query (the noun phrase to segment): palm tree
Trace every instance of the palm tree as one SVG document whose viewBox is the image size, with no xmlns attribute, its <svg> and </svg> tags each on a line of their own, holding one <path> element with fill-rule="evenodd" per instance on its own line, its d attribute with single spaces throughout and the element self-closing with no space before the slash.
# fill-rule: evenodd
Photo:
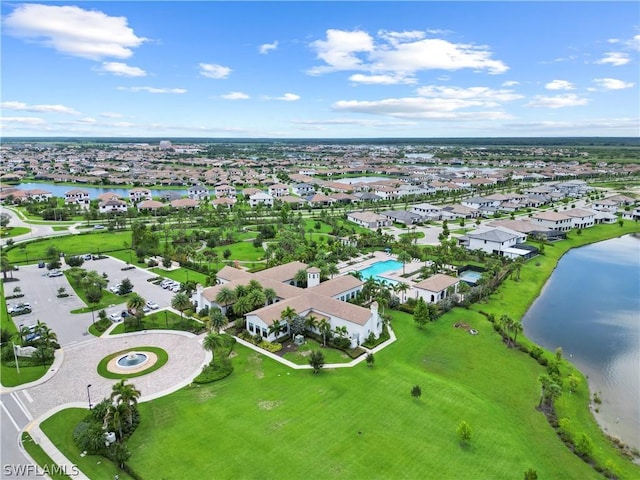
<svg viewBox="0 0 640 480">
<path fill-rule="evenodd" d="M 215 350 L 223 345 L 223 340 L 221 336 L 215 333 L 211 332 L 204 337 L 202 345 L 204 349 L 212 353 L 212 358 L 210 363 L 212 366 L 214 362 Z"/>
<path fill-rule="evenodd" d="M 286 329 L 285 325 L 278 319 L 274 319 L 272 325 L 268 326 L 268 330 L 270 334 L 274 334 L 275 338 L 275 341 L 277 341 L 278 337 L 283 330 Z"/>
<path fill-rule="evenodd" d="M 244 285 L 237 285 L 234 291 L 234 293 L 236 297 L 236 299 L 240 299 L 242 297 L 247 295 L 248 291 L 248 287 Z"/>
<path fill-rule="evenodd" d="M 311 331 L 318 327 L 318 319 L 314 315 L 310 314 L 305 318 L 305 327 Z"/>
<path fill-rule="evenodd" d="M 362 280 L 363 277 L 361 272 L 356 270 L 354 271 L 349 272 L 349 274 L 360 280 Z"/>
<path fill-rule="evenodd" d="M 224 314 L 219 308 L 212 308 L 209 314 L 210 326 L 215 332 L 219 334 L 222 329 L 228 324 L 228 318 Z"/>
<path fill-rule="evenodd" d="M 191 302 L 189 298 L 186 294 L 182 292 L 178 292 L 172 299 L 171 306 L 175 309 L 180 311 L 181 317 L 181 322 L 183 319 L 183 312 L 188 309 L 192 306 Z"/>
<path fill-rule="evenodd" d="M 110 398 L 113 402 L 114 398 L 117 403 L 124 403 L 129 406 L 129 424 L 133 424 L 133 410 L 131 407 L 137 405 L 138 399 L 141 395 L 141 392 L 135 388 L 134 384 L 126 384 L 126 379 L 122 379 L 122 380 L 113 385 Z"/>
<path fill-rule="evenodd" d="M 334 263 L 328 263 L 326 267 L 326 274 L 330 276 L 331 280 L 334 276 L 339 274 L 339 270 L 336 264 Z"/>
<path fill-rule="evenodd" d="M 104 426 L 105 428 L 109 426 L 118 431 L 120 440 L 123 438 L 122 428 L 124 420 L 130 413 L 131 406 L 124 403 L 118 403 L 116 404 L 110 404 L 107 410 L 104 420 Z"/>
<path fill-rule="evenodd" d="M 56 333 L 52 330 L 44 323 L 38 320 L 36 324 L 35 333 L 40 336 L 40 341 L 46 348 L 53 349 L 53 344 L 57 341 L 57 337 Z"/>
<path fill-rule="evenodd" d="M 258 281 L 254 279 L 250 280 L 247 286 L 248 290 L 251 291 L 252 291 L 256 290 L 261 291 L 263 288 L 259 281 Z"/>
<path fill-rule="evenodd" d="M 127 302 L 127 306 L 128 310 L 135 312 L 135 316 L 138 322 L 138 326 L 140 326 L 140 321 L 144 314 L 143 309 L 147 301 L 137 293 L 133 293 L 129 298 Z"/>
<path fill-rule="evenodd" d="M 234 292 L 231 288 L 227 286 L 223 286 L 219 291 L 216 296 L 215 301 L 223 307 L 223 311 L 226 313 L 229 305 L 235 302 L 237 298 Z"/>
<path fill-rule="evenodd" d="M 266 297 L 262 289 L 255 289 L 250 291 L 246 297 L 250 302 L 254 309 L 263 306 L 266 302 Z"/>
<path fill-rule="evenodd" d="M 403 294 L 401 298 L 402 301 L 406 301 L 406 292 L 410 290 L 410 286 L 406 283 L 402 282 L 397 282 L 393 287 L 394 292 L 397 293 Z"/>
<path fill-rule="evenodd" d="M 285 320 L 285 321 L 290 322 L 297 314 L 297 312 L 291 307 L 287 306 L 281 313 L 280 319 Z"/>
<path fill-rule="evenodd" d="M 405 273 L 405 267 L 406 263 L 408 263 L 412 260 L 412 256 L 408 253 L 406 251 L 402 251 L 398 254 L 397 259 L 398 261 L 402 262 L 403 268 L 403 276 Z"/>
<path fill-rule="evenodd" d="M 346 326 L 337 326 L 336 328 L 335 326 L 334 332 L 342 338 L 346 338 L 348 335 L 348 330 Z"/>
<path fill-rule="evenodd" d="M 300 284 L 304 284 L 306 282 L 307 278 L 307 273 L 305 269 L 299 269 L 295 274 L 293 280 L 294 280 L 294 284 L 296 287 Z"/>
<path fill-rule="evenodd" d="M 277 299 L 277 295 L 274 289 L 270 288 L 265 288 L 263 291 L 265 298 L 265 307 L 269 304 L 273 303 L 274 300 Z"/>
<path fill-rule="evenodd" d="M 514 335 L 513 342 L 514 346 L 517 346 L 517 335 L 523 331 L 523 326 L 520 320 L 514 320 L 512 328 L 513 329 Z"/>
<path fill-rule="evenodd" d="M 323 338 L 323 346 L 326 346 L 326 335 L 331 332 L 331 326 L 330 322 L 326 319 L 323 318 L 319 323 L 318 326 Z"/>
<path fill-rule="evenodd" d="M 244 315 L 248 313 L 254 309 L 254 306 L 251 301 L 250 297 L 247 295 L 245 296 L 239 297 L 232 307 L 234 314 L 239 315 Z"/>
</svg>

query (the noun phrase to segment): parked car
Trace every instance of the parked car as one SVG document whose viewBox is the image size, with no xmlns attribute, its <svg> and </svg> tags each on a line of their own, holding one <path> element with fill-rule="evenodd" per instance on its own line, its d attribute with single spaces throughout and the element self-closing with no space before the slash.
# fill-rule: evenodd
<svg viewBox="0 0 640 480">
<path fill-rule="evenodd" d="M 122 321 L 122 317 L 123 318 L 120 313 L 116 312 L 109 314 L 108 318 L 113 322 L 116 323 Z"/>
<path fill-rule="evenodd" d="M 159 305 L 155 302 L 151 301 L 147 301 L 146 304 L 147 307 L 152 310 L 155 310 L 159 308 Z"/>
<path fill-rule="evenodd" d="M 108 290 L 113 293 L 117 294 L 119 292 L 121 285 L 119 282 L 118 284 L 108 287 Z"/>
<path fill-rule="evenodd" d="M 104 229 L 104 226 L 99 224 L 97 226 L 96 224 L 93 228 L 96 230 L 99 230 Z"/>
<path fill-rule="evenodd" d="M 45 266 L 45 262 L 41 261 L 38 264 L 38 268 L 44 268 Z"/>
<path fill-rule="evenodd" d="M 92 260 L 93 256 L 91 254 L 87 254 L 83 256 L 83 258 L 85 261 L 90 260 Z"/>
<path fill-rule="evenodd" d="M 62 276 L 63 274 L 63 272 L 59 270 L 55 269 L 53 270 L 51 270 L 48 274 L 49 277 L 55 277 Z"/>
<path fill-rule="evenodd" d="M 166 289 L 173 285 L 174 281 L 172 280 L 166 279 L 160 283 L 160 286 L 164 289 Z"/>
<path fill-rule="evenodd" d="M 7 308 L 8 313 L 15 316 L 16 315 L 31 313 L 32 311 L 31 307 L 29 303 L 20 303 L 13 306 L 8 307 L 8 310 Z"/>
</svg>

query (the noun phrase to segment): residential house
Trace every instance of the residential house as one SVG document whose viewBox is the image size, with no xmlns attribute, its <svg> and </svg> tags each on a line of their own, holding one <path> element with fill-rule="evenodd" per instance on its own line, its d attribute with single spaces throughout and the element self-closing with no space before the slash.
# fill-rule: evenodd
<svg viewBox="0 0 640 480">
<path fill-rule="evenodd" d="M 502 227 L 489 228 L 491 229 L 483 228 L 469 232 L 464 236 L 469 240 L 464 246 L 470 250 L 481 250 L 489 254 L 495 254 L 511 258 L 523 257 L 528 255 L 531 250 L 515 248 L 517 244 L 524 243 L 528 235 Z"/>
<path fill-rule="evenodd" d="M 571 217 L 572 221 L 572 228 L 576 228 L 580 229 L 592 227 L 595 223 L 595 213 L 587 210 L 575 208 L 569 210 L 563 211 L 563 214 Z"/>
<path fill-rule="evenodd" d="M 249 203 L 252 208 L 260 204 L 264 206 L 271 207 L 273 206 L 274 197 L 267 193 L 260 191 L 250 195 L 249 198 Z"/>
<path fill-rule="evenodd" d="M 152 200 L 152 194 L 150 190 L 145 188 L 134 188 L 129 191 L 129 199 L 132 204 L 135 205 L 144 200 Z"/>
<path fill-rule="evenodd" d="M 214 188 L 214 193 L 217 199 L 218 198 L 222 198 L 231 197 L 235 198 L 236 194 L 236 188 L 229 185 L 219 185 Z"/>
<path fill-rule="evenodd" d="M 277 197 L 287 195 L 289 194 L 289 188 L 287 185 L 283 184 L 275 184 L 270 186 L 269 185 L 268 192 L 272 197 Z"/>
<path fill-rule="evenodd" d="M 40 189 L 33 189 L 27 190 L 25 192 L 29 200 L 39 202 L 43 201 L 47 201 L 48 199 L 53 198 L 53 194 L 48 191 Z"/>
<path fill-rule="evenodd" d="M 368 228 L 375 229 L 382 227 L 387 227 L 392 225 L 392 221 L 388 218 L 370 211 L 355 211 L 347 214 L 347 220 Z"/>
<path fill-rule="evenodd" d="M 458 292 L 458 286 L 461 280 L 458 278 L 443 274 L 436 274 L 412 286 L 416 299 L 421 298 L 428 303 L 436 303 Z"/>
<path fill-rule="evenodd" d="M 391 211 L 382 211 L 381 215 L 388 218 L 394 222 L 401 223 L 405 225 L 412 225 L 416 223 L 420 223 L 422 220 L 422 216 L 418 214 L 409 211 L 401 210 L 393 210 Z"/>
<path fill-rule="evenodd" d="M 161 208 L 165 205 L 161 202 L 153 200 L 144 200 L 140 202 L 139 202 L 136 208 L 140 211 L 156 211 Z"/>
<path fill-rule="evenodd" d="M 564 232 L 569 231 L 572 227 L 572 218 L 561 213 L 546 211 L 542 212 L 538 212 L 531 217 L 533 222 L 550 229 Z"/>
<path fill-rule="evenodd" d="M 210 195 L 209 191 L 206 186 L 200 185 L 196 185 L 191 187 L 187 190 L 187 195 L 189 199 L 197 201 L 208 200 Z"/>
<path fill-rule="evenodd" d="M 170 202 L 171 207 L 178 209 L 193 209 L 198 208 L 199 204 L 197 200 L 190 198 L 184 199 L 177 199 Z"/>
<path fill-rule="evenodd" d="M 90 205 L 89 193 L 86 191 L 78 189 L 73 189 L 65 193 L 65 204 L 78 204 L 83 208 L 88 209 Z"/>
<path fill-rule="evenodd" d="M 305 196 L 312 195 L 316 192 L 314 186 L 308 183 L 298 183 L 293 186 L 293 193 L 300 196 Z"/>
<path fill-rule="evenodd" d="M 99 202 L 99 212 L 104 214 L 117 213 L 127 213 L 127 204 L 122 200 L 116 198 L 112 198 L 107 200 Z"/>
</svg>

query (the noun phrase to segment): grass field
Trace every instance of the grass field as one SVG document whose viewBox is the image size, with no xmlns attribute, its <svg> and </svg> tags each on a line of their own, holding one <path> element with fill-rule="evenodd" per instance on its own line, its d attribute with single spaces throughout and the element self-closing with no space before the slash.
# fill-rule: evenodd
<svg viewBox="0 0 640 480">
<path fill-rule="evenodd" d="M 294 363 L 301 365 L 308 365 L 309 353 L 314 350 L 319 350 L 323 353 L 326 364 L 335 363 L 348 363 L 353 360 L 348 355 L 341 351 L 333 348 L 323 348 L 322 344 L 311 338 L 307 337 L 305 339 L 305 344 L 299 346 L 296 352 L 288 352 L 283 355 L 284 358 Z"/>
<path fill-rule="evenodd" d="M 235 260 L 247 262 L 261 260 L 264 256 L 264 251 L 262 247 L 254 247 L 252 241 L 242 241 L 232 244 L 213 248 L 211 251 L 216 252 L 221 262 L 224 259 L 223 252 L 228 249 L 231 251 L 231 255 L 228 260 Z M 215 263 L 210 264 L 215 266 Z"/>
<path fill-rule="evenodd" d="M 31 457 L 35 460 L 38 465 L 42 465 L 53 466 L 55 463 L 34 440 L 29 433 L 23 432 L 21 440 L 24 448 Z M 50 476 L 52 480 L 57 480 L 68 479 L 72 477 L 56 472 L 50 469 Z M 68 473 L 72 474 L 73 473 L 70 469 Z"/>
<path fill-rule="evenodd" d="M 0 238 L 8 238 L 26 234 L 30 232 L 30 229 L 26 227 L 8 227 L 0 229 Z"/>
<path fill-rule="evenodd" d="M 45 252 L 50 246 L 54 246 L 67 256 L 71 256 L 87 254 L 98 254 L 118 250 L 122 250 L 126 249 L 125 244 L 131 241 L 131 231 L 125 231 L 123 232 L 109 232 L 91 233 L 65 236 L 33 241 L 26 244 L 26 255 L 28 255 L 29 261 L 33 263 L 40 259 L 45 259 Z M 7 253 L 9 261 L 13 263 L 25 263 L 25 251 L 16 247 L 12 247 Z"/>
</svg>

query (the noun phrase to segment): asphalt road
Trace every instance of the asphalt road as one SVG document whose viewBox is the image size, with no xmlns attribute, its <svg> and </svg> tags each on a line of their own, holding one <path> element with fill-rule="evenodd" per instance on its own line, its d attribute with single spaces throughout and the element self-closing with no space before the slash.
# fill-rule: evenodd
<svg viewBox="0 0 640 480">
<path fill-rule="evenodd" d="M 0 421 L 2 426 L 0 434 L 0 440 L 1 444 L 0 453 L 0 460 L 2 464 L 2 469 L 0 472 L 0 478 L 5 479 L 11 479 L 15 478 L 26 479 L 41 479 L 44 477 L 36 475 L 30 462 L 25 456 L 19 445 L 18 436 L 21 430 L 32 420 L 32 416 L 27 409 L 19 392 L 13 392 L 0 394 Z"/>
</svg>

